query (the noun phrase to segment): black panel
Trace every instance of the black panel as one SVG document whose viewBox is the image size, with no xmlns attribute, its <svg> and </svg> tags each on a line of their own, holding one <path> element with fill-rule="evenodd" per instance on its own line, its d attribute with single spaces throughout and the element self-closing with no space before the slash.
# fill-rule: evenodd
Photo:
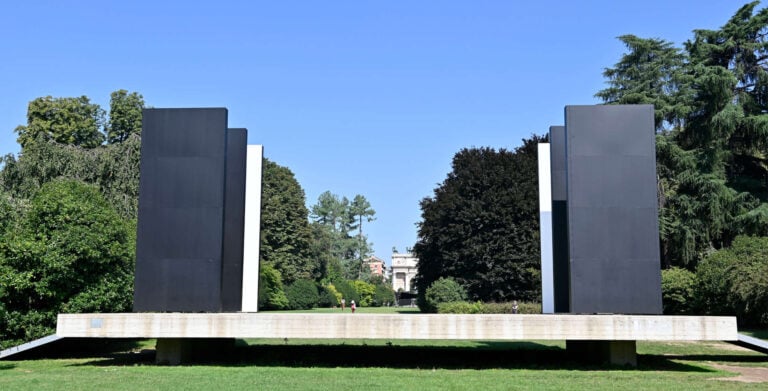
<svg viewBox="0 0 768 391">
<path fill-rule="evenodd" d="M 240 311 L 242 307 L 242 281 L 244 226 L 245 198 L 246 161 L 247 153 L 247 129 L 229 129 L 227 135 L 226 181 L 224 219 L 224 242 L 222 266 L 222 311 Z"/>
<path fill-rule="evenodd" d="M 566 181 L 566 143 L 564 126 L 552 126 L 549 133 L 552 192 L 552 212 L 553 266 L 554 313 L 565 313 L 569 312 L 570 295 L 568 243 L 568 233 Z"/>
<path fill-rule="evenodd" d="M 219 311 L 221 306 L 222 255 L 227 117 L 227 109 L 146 109 L 143 113 L 142 147 L 135 278 L 134 311 Z"/>
<path fill-rule="evenodd" d="M 603 106 L 568 106 L 565 110 L 566 117 L 567 197 L 570 268 L 570 311 L 576 313 L 660 314 L 662 310 L 660 279 L 653 106 L 649 105 L 607 105 Z"/>
<path fill-rule="evenodd" d="M 554 309 L 555 313 L 566 313 L 570 311 L 569 307 L 570 301 L 569 261 L 568 252 L 567 209 L 566 201 L 553 201 L 552 220 L 553 227 L 552 231 L 553 243 L 553 277 L 554 299 Z"/>
</svg>

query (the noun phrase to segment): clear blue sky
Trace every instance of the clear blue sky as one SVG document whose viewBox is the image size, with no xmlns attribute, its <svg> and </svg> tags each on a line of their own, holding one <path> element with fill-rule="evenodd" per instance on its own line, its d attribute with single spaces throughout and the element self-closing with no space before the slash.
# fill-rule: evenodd
<svg viewBox="0 0 768 391">
<path fill-rule="evenodd" d="M 603 87 L 602 69 L 615 63 L 625 49 L 615 37 L 624 34 L 663 38 L 680 44 L 691 37 L 691 30 L 719 28 L 745 1 L 670 0 L 610 1 L 204 1 L 100 1 L 12 1 L 4 4 L 0 16 L 0 153 L 16 153 L 19 149 L 13 129 L 25 121 L 27 103 L 38 96 L 87 96 L 107 109 L 110 91 L 125 89 L 142 93 L 148 105 L 156 107 L 228 107 L 230 126 L 249 128 L 249 144 L 264 144 L 266 157 L 291 169 L 306 192 L 308 206 L 325 190 L 351 198 L 358 193 L 368 197 L 379 218 L 365 228 L 378 256 L 388 262 L 392 245 L 401 251 L 415 243 L 420 203 L 449 172 L 451 157 L 463 147 L 482 146 L 512 149 L 532 133 L 544 134 L 550 125 L 562 124 L 564 105 L 598 103 L 593 94 Z"/>
</svg>

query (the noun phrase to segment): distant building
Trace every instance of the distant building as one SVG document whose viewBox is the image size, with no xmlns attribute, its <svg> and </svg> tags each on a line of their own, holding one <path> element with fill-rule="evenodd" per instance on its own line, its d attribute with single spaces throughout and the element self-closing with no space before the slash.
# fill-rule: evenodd
<svg viewBox="0 0 768 391">
<path fill-rule="evenodd" d="M 391 270 L 390 274 L 392 279 L 392 287 L 396 292 L 400 290 L 406 292 L 415 291 L 415 286 L 412 285 L 411 281 L 416 276 L 418 259 L 413 254 L 407 253 L 394 253 L 392 256 Z"/>
<path fill-rule="evenodd" d="M 364 260 L 369 267 L 372 275 L 380 276 L 385 278 L 384 270 L 384 261 L 376 256 L 372 256 Z"/>
</svg>

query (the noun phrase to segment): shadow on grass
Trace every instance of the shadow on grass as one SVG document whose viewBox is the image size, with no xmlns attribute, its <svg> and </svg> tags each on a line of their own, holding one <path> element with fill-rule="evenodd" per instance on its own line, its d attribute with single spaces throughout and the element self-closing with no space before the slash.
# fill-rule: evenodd
<svg viewBox="0 0 768 391">
<path fill-rule="evenodd" d="M 667 355 L 646 355 L 646 357 L 653 357 L 673 360 L 694 361 L 703 361 L 726 362 L 758 363 L 768 363 L 768 355 L 738 355 L 716 354 L 706 355 L 708 354 L 678 355 Z"/>
<path fill-rule="evenodd" d="M 0 363 L 0 370 L 6 370 L 13 369 L 17 366 L 14 364 L 4 363 Z"/>
<path fill-rule="evenodd" d="M 235 367 L 248 366 L 313 367 L 327 368 L 346 367 L 353 368 L 376 367 L 407 369 L 541 369 L 592 370 L 623 370 L 628 368 L 619 366 L 586 364 L 573 357 L 569 357 L 565 349 L 531 342 L 486 342 L 477 347 L 382 346 L 336 345 L 264 345 L 239 346 L 224 355 L 191 363 L 197 365 Z M 703 367 L 675 361 L 665 356 L 639 355 L 637 371 L 715 372 Z M 154 354 L 145 350 L 142 354 L 118 354 L 72 365 L 79 366 L 154 365 Z"/>
<path fill-rule="evenodd" d="M 48 359 L 82 358 L 97 357 L 111 357 L 117 352 L 121 353 L 133 351 L 138 351 L 142 344 L 141 340 L 129 339 L 108 339 L 86 338 L 65 338 L 33 349 L 15 354 L 8 359 L 13 360 Z"/>
</svg>

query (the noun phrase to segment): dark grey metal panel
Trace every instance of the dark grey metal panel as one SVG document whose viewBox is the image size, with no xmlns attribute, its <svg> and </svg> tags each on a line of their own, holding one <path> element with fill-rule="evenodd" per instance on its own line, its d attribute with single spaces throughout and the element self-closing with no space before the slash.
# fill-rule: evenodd
<svg viewBox="0 0 768 391">
<path fill-rule="evenodd" d="M 569 312 L 570 293 L 568 243 L 568 232 L 566 180 L 566 142 L 564 126 L 552 126 L 549 133 L 550 147 L 551 178 L 552 184 L 553 263 L 554 306 L 556 313 L 565 313 Z"/>
<path fill-rule="evenodd" d="M 550 149 L 550 157 L 552 185 L 552 197 L 553 201 L 565 201 L 567 196 L 566 191 L 567 182 L 566 179 L 566 139 L 564 126 L 551 126 L 549 131 Z"/>
<path fill-rule="evenodd" d="M 224 219 L 224 242 L 222 266 L 222 311 L 240 311 L 242 307 L 242 282 L 243 260 L 244 223 L 245 201 L 245 189 L 247 146 L 247 129 L 228 129 L 227 136 L 226 181 Z"/>
<path fill-rule="evenodd" d="M 567 106 L 565 110 L 566 123 L 567 195 L 569 249 L 570 265 L 570 311 L 576 313 L 660 314 L 662 310 L 660 278 L 653 105 L 607 105 L 603 106 Z"/>
<path fill-rule="evenodd" d="M 227 113 L 225 108 L 211 109 L 146 109 L 143 113 L 142 147 L 135 278 L 134 311 L 219 311 L 221 306 L 222 247 L 224 219 L 224 201 Z"/>
</svg>

